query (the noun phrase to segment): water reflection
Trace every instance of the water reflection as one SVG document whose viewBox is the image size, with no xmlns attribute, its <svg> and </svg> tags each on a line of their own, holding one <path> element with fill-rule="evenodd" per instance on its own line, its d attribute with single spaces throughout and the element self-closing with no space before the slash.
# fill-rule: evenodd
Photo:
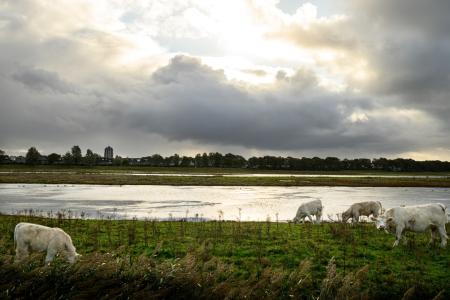
<svg viewBox="0 0 450 300">
<path fill-rule="evenodd" d="M 297 208 L 302 202 L 320 199 L 324 205 L 324 216 L 331 215 L 344 211 L 348 206 L 355 202 L 372 200 L 381 201 L 384 207 L 388 208 L 401 205 L 411 205 L 435 202 L 440 202 L 450 207 L 450 188 L 403 188 L 381 187 L 240 187 L 164 186 L 116 186 L 94 185 L 78 185 L 0 184 L 0 211 L 4 213 L 11 213 L 21 210 L 30 209 L 54 212 L 61 209 L 69 210 L 78 215 L 83 211 L 91 217 L 114 215 L 118 217 L 157 218 L 168 218 L 169 214 L 174 218 L 180 218 L 200 216 L 206 218 L 219 219 L 219 211 L 223 211 L 223 219 L 236 220 L 241 216 L 241 220 L 264 220 L 268 218 L 275 221 L 277 213 L 279 220 L 293 219 Z"/>
</svg>

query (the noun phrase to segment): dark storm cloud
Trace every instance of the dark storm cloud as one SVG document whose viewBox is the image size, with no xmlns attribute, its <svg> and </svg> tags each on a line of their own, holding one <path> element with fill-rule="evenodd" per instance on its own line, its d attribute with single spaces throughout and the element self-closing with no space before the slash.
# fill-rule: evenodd
<svg viewBox="0 0 450 300">
<path fill-rule="evenodd" d="M 168 65 L 157 70 L 143 88 L 117 94 L 113 88 L 104 87 L 101 93 L 79 88 L 73 93 L 67 93 L 63 86 L 77 86 L 63 81 L 57 73 L 42 70 L 23 83 L 15 76 L 1 76 L 2 100 L 11 99 L 15 101 L 6 101 L 0 113 L 0 135 L 2 144 L 35 140 L 34 144 L 45 143 L 70 145 L 77 144 L 92 146 L 98 143 L 106 144 L 118 140 L 123 149 L 129 149 L 125 145 L 145 147 L 146 143 L 157 140 L 156 135 L 174 142 L 191 142 L 202 145 L 216 145 L 241 147 L 264 150 L 289 150 L 294 151 L 311 150 L 326 151 L 332 149 L 357 150 L 362 153 L 367 152 L 397 153 L 412 148 L 421 148 L 426 144 L 417 143 L 407 130 L 415 127 L 394 115 L 376 116 L 361 120 L 350 120 L 354 111 L 362 110 L 369 112 L 378 108 L 371 99 L 358 98 L 348 94 L 333 94 L 318 86 L 317 77 L 310 71 L 302 69 L 292 76 L 281 76 L 274 90 L 259 90 L 253 91 L 237 87 L 227 80 L 223 72 L 203 65 L 199 59 L 185 56 L 175 56 Z M 29 74 L 33 69 L 25 70 L 21 68 L 12 74 Z M 414 134 L 425 129 L 418 127 Z"/>
<path fill-rule="evenodd" d="M 413 33 L 423 33 L 430 34 L 435 37 L 440 36 L 448 38 L 448 28 L 450 28 L 450 20 L 449 16 L 450 8 L 450 2 L 446 0 L 432 0 L 428 1 L 416 0 L 399 0 L 395 1 L 381 0 L 351 0 L 342 5 L 350 10 L 351 16 L 360 17 L 366 20 L 366 25 L 383 26 L 390 27 L 392 30 Z"/>
<path fill-rule="evenodd" d="M 448 98 L 450 94 L 450 49 L 450 40 L 433 42 L 432 40 L 426 39 L 422 41 L 396 43 L 398 42 L 393 42 L 384 49 L 372 54 L 373 59 L 378 73 L 383 75 L 369 87 L 372 92 L 383 95 L 389 95 L 398 96 L 404 104 L 406 104 L 436 113 L 440 112 L 441 109 L 448 109 L 450 105 Z"/>
<path fill-rule="evenodd" d="M 127 118 L 132 126 L 139 130 L 144 130 L 160 134 L 172 140 L 193 140 L 209 143 L 240 145 L 251 148 L 286 150 L 301 149 L 350 148 L 358 145 L 362 147 L 372 147 L 382 150 L 399 150 L 409 144 L 407 137 L 403 138 L 390 139 L 386 132 L 394 133 L 402 127 L 393 120 L 385 119 L 381 121 L 376 119 L 365 122 L 352 122 L 348 119 L 355 109 L 371 107 L 369 100 L 328 93 L 318 87 L 317 82 L 313 75 L 302 71 L 295 75 L 275 93 L 249 93 L 228 83 L 222 72 L 213 70 L 201 64 L 199 60 L 183 56 L 176 56 L 169 65 L 157 71 L 153 76 L 149 84 L 147 97 L 142 99 L 134 99 L 132 107 Z"/>
<path fill-rule="evenodd" d="M 369 90 L 376 95 L 396 96 L 406 105 L 431 112 L 445 121 L 450 120 L 450 104 L 448 100 L 450 93 L 450 36 L 449 32 L 450 24 L 450 1 L 443 0 L 423 1 L 418 0 L 380 1 L 371 0 L 369 1 L 355 0 L 349 2 L 350 13 L 354 16 L 353 20 L 359 29 L 360 49 L 366 57 L 370 64 L 380 76 L 369 85 Z"/>
<path fill-rule="evenodd" d="M 52 91 L 56 93 L 60 93 L 64 94 L 76 92 L 74 87 L 69 84 L 60 78 L 57 73 L 39 69 L 31 69 L 27 70 L 23 70 L 19 71 L 12 76 L 14 79 L 22 83 L 27 87 L 39 91 Z"/>
<path fill-rule="evenodd" d="M 369 97 L 376 98 L 395 96 L 403 105 L 413 107 L 433 113 L 442 120 L 450 120 L 448 98 L 450 94 L 450 36 L 449 32 L 450 24 L 450 0 L 434 0 L 430 1 L 414 0 L 400 0 L 396 1 L 380 0 L 349 0 L 339 5 L 347 17 L 333 22 L 317 21 L 306 27 L 300 24 L 293 23 L 284 27 L 280 31 L 269 34 L 269 36 L 281 38 L 307 48 L 329 48 L 347 53 L 349 60 L 340 63 L 352 65 L 352 58 L 364 59 L 378 76 L 362 87 Z"/>
<path fill-rule="evenodd" d="M 352 58 L 364 59 L 376 74 L 375 78 L 363 84 L 356 82 L 351 83 L 361 88 L 367 97 L 380 101 L 386 100 L 385 106 L 394 106 L 420 110 L 433 115 L 437 118 L 436 122 L 444 122 L 450 129 L 450 33 L 450 1 L 444 0 L 423 1 L 417 0 L 382 1 L 378 0 L 351 0 L 340 5 L 347 17 L 337 22 L 316 22 L 307 27 L 293 24 L 272 35 L 292 42 L 306 48 L 326 48 L 342 51 L 347 54 L 348 60 L 339 63 L 352 65 Z"/>
</svg>

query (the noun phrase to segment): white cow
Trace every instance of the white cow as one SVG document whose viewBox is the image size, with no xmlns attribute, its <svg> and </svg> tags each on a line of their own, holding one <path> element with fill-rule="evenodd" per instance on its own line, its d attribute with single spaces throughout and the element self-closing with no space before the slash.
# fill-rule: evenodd
<svg viewBox="0 0 450 300">
<path fill-rule="evenodd" d="M 22 222 L 16 225 L 14 233 L 14 240 L 16 247 L 16 261 L 20 261 L 29 255 L 29 252 L 47 252 L 45 260 L 46 263 L 51 262 L 54 258 L 56 254 L 62 254 L 70 263 L 74 263 L 77 257 L 80 256 L 73 245 L 71 237 L 60 228 L 52 228 L 36 224 Z"/>
<path fill-rule="evenodd" d="M 445 226 L 448 220 L 445 205 L 438 203 L 430 204 L 413 206 L 397 207 L 387 210 L 382 216 L 375 218 L 376 222 L 376 227 L 379 229 L 384 229 L 387 231 L 396 235 L 396 240 L 393 245 L 394 247 L 398 245 L 404 231 L 423 232 L 430 228 L 431 230 L 431 243 L 435 240 L 437 233 L 439 233 L 442 247 L 446 246 L 448 237 L 446 233 Z"/>
<path fill-rule="evenodd" d="M 322 212 L 323 208 L 321 200 L 316 200 L 304 203 L 300 205 L 298 209 L 295 217 L 293 220 L 294 223 L 297 223 L 301 221 L 304 223 L 306 216 L 312 222 L 313 222 L 312 217 L 312 215 L 315 215 L 317 224 L 318 222 L 319 224 L 321 220 Z"/>
<path fill-rule="evenodd" d="M 382 210 L 382 206 L 380 202 L 378 201 L 369 201 L 365 202 L 361 202 L 352 204 L 349 209 L 342 213 L 342 220 L 343 222 L 347 222 L 350 218 L 352 219 L 352 223 L 359 222 L 359 217 L 361 216 L 365 216 L 369 217 L 371 215 L 376 218 L 377 217 L 381 214 Z"/>
</svg>

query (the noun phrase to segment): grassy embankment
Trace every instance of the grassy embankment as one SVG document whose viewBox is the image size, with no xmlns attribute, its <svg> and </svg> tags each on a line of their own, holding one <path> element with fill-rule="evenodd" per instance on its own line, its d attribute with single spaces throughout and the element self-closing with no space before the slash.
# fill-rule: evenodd
<svg viewBox="0 0 450 300">
<path fill-rule="evenodd" d="M 235 186 L 355 186 L 430 187 L 450 187 L 450 177 L 450 173 L 400 173 L 378 172 L 355 172 L 351 171 L 333 172 L 292 172 L 265 170 L 267 171 L 240 169 L 196 168 L 167 168 L 145 167 L 116 167 L 112 166 L 92 167 L 44 166 L 29 167 L 31 166 L 3 165 L 0 169 L 0 183 L 29 183 L 52 184 L 105 184 L 130 185 L 134 184 L 161 185 L 178 185 Z M 170 174 L 177 173 L 198 175 L 202 174 L 214 176 L 130 176 L 125 173 L 165 173 Z M 358 175 L 362 177 L 293 177 L 288 174 Z M 251 177 L 255 173 L 287 174 L 286 176 L 262 177 Z M 410 178 L 400 177 L 405 175 L 438 176 L 449 176 L 445 178 Z M 226 174 L 238 174 L 242 175 L 249 174 L 249 177 L 227 177 Z M 365 175 L 396 176 L 392 178 L 378 177 L 364 177 Z"/>
<path fill-rule="evenodd" d="M 393 236 L 376 230 L 371 223 L 354 226 L 344 224 L 300 225 L 271 222 L 222 222 L 218 221 L 191 223 L 179 221 L 170 222 L 67 219 L 61 216 L 55 219 L 20 216 L 0 216 L 0 298 L 64 299 L 69 298 L 105 298 L 116 297 L 176 299 L 209 298 L 288 298 L 353 299 L 357 298 L 384 299 L 401 298 L 404 294 L 412 299 L 430 299 L 439 294 L 441 299 L 450 298 L 450 250 L 427 244 L 429 234 L 409 234 L 407 244 L 392 249 Z M 20 221 L 28 221 L 62 228 L 71 235 L 78 250 L 84 257 L 72 267 L 58 260 L 49 266 L 43 266 L 43 255 L 35 256 L 19 264 L 13 264 L 13 228 Z"/>
</svg>

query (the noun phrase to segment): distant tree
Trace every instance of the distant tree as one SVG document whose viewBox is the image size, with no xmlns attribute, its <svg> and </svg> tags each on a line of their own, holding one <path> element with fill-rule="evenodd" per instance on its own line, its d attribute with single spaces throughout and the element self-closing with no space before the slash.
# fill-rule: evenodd
<svg viewBox="0 0 450 300">
<path fill-rule="evenodd" d="M 60 155 L 56 153 L 50 153 L 52 154 L 48 155 L 48 164 L 55 164 L 53 163 L 57 162 L 61 160 L 61 155 Z"/>
<path fill-rule="evenodd" d="M 5 154 L 5 152 L 4 151 L 0 149 L 0 163 L 8 162 L 9 160 L 9 156 Z"/>
<path fill-rule="evenodd" d="M 197 167 L 202 167 L 202 158 L 201 154 L 196 154 L 195 158 L 194 159 L 194 166 Z"/>
<path fill-rule="evenodd" d="M 79 165 L 77 164 L 81 164 L 82 160 L 82 153 L 80 147 L 78 145 L 74 145 L 71 149 L 72 159 L 73 157 L 73 163 Z"/>
<path fill-rule="evenodd" d="M 164 159 L 161 155 L 157 154 L 153 154 L 150 158 L 150 165 L 153 166 L 163 166 L 164 164 Z"/>
<path fill-rule="evenodd" d="M 218 152 L 200 153 L 193 157 L 186 156 L 180 157 L 177 153 L 171 156 L 163 157 L 157 153 L 140 159 L 124 158 L 117 156 L 113 159 L 113 165 L 147 165 L 152 166 L 213 167 L 244 168 L 278 170 L 332 171 L 343 170 L 370 170 L 403 171 L 407 172 L 414 171 L 418 172 L 425 171 L 450 171 L 450 162 L 446 161 L 416 161 L 412 159 L 397 158 L 397 159 L 376 158 L 371 160 L 366 158 L 344 159 L 341 160 L 336 157 L 326 157 L 325 159 L 317 157 L 309 158 L 304 157 L 300 158 L 275 156 L 250 157 L 247 161 L 244 157 L 230 153 L 223 155 Z M 101 156 L 88 148 L 84 157 L 83 157 L 79 146 L 75 145 L 62 158 L 58 153 L 53 153 L 48 156 L 41 156 L 34 146 L 28 150 L 27 157 L 18 157 L 12 161 L 0 148 L 0 163 L 7 163 L 12 162 L 16 163 L 41 164 L 45 163 L 52 164 L 61 161 L 65 164 L 83 164 L 91 166 L 101 163 L 103 160 Z"/>
<path fill-rule="evenodd" d="M 209 164 L 209 159 L 207 153 L 203 153 L 202 156 L 202 167 L 207 167 L 211 166 Z"/>
<path fill-rule="evenodd" d="M 96 164 L 97 163 L 97 159 L 95 154 L 89 149 L 87 149 L 85 157 L 83 159 L 83 163 L 89 166 L 92 166 Z"/>
<path fill-rule="evenodd" d="M 73 157 L 71 153 L 70 152 L 66 152 L 66 154 L 62 157 L 62 161 L 63 159 L 64 164 L 73 164 Z"/>
<path fill-rule="evenodd" d="M 178 154 L 175 154 L 167 158 L 166 166 L 171 166 L 175 167 L 179 166 L 180 162 L 180 158 Z"/>
<path fill-rule="evenodd" d="M 324 170 L 325 166 L 324 159 L 318 157 L 314 157 L 311 159 L 312 165 L 312 170 L 320 171 Z"/>
<path fill-rule="evenodd" d="M 260 162 L 259 163 L 259 158 L 257 157 L 252 157 L 248 159 L 248 167 L 254 169 L 259 168 Z"/>
<path fill-rule="evenodd" d="M 241 168 L 245 168 L 249 165 L 248 164 L 246 160 L 243 156 L 239 155 L 236 155 L 233 160 L 233 167 Z"/>
<path fill-rule="evenodd" d="M 208 160 L 209 166 L 216 167 L 223 167 L 224 162 L 224 158 L 222 154 L 218 152 L 212 153 L 211 151 L 208 156 Z"/>
<path fill-rule="evenodd" d="M 373 168 L 372 161 L 369 159 L 363 158 L 355 159 L 356 162 L 357 160 L 357 165 L 358 169 L 362 170 L 366 170 L 371 169 Z"/>
<path fill-rule="evenodd" d="M 180 163 L 179 165 L 183 167 L 187 167 L 191 166 L 194 161 L 195 160 L 191 157 L 183 156 L 181 159 Z"/>
<path fill-rule="evenodd" d="M 228 153 L 223 156 L 223 167 L 234 168 L 242 168 L 246 166 L 246 161 L 243 157 L 239 155 L 235 155 L 230 153 Z"/>
<path fill-rule="evenodd" d="M 116 155 L 115 158 L 114 157 L 112 164 L 113 162 L 113 165 L 117 166 L 121 166 L 123 163 L 123 158 L 120 156 Z"/>
<path fill-rule="evenodd" d="M 373 166 L 373 168 L 379 170 L 383 170 L 388 171 L 390 167 L 390 165 L 389 167 L 390 162 L 388 159 L 381 157 L 382 158 L 374 159 L 372 160 Z"/>
<path fill-rule="evenodd" d="M 261 158 L 258 158 L 258 168 L 267 169 L 282 169 L 285 163 L 285 159 L 281 157 L 269 156 L 265 156 Z"/>
<path fill-rule="evenodd" d="M 341 170 L 342 168 L 340 159 L 336 157 L 326 157 L 325 160 L 325 167 L 327 170 L 336 171 Z"/>
<path fill-rule="evenodd" d="M 26 164 L 35 165 L 39 163 L 40 154 L 36 148 L 34 147 L 30 147 L 26 155 Z"/>
<path fill-rule="evenodd" d="M 95 164 L 97 164 L 101 163 L 103 159 L 101 155 L 97 153 L 93 153 L 95 154 L 93 155 L 95 160 Z"/>
</svg>

